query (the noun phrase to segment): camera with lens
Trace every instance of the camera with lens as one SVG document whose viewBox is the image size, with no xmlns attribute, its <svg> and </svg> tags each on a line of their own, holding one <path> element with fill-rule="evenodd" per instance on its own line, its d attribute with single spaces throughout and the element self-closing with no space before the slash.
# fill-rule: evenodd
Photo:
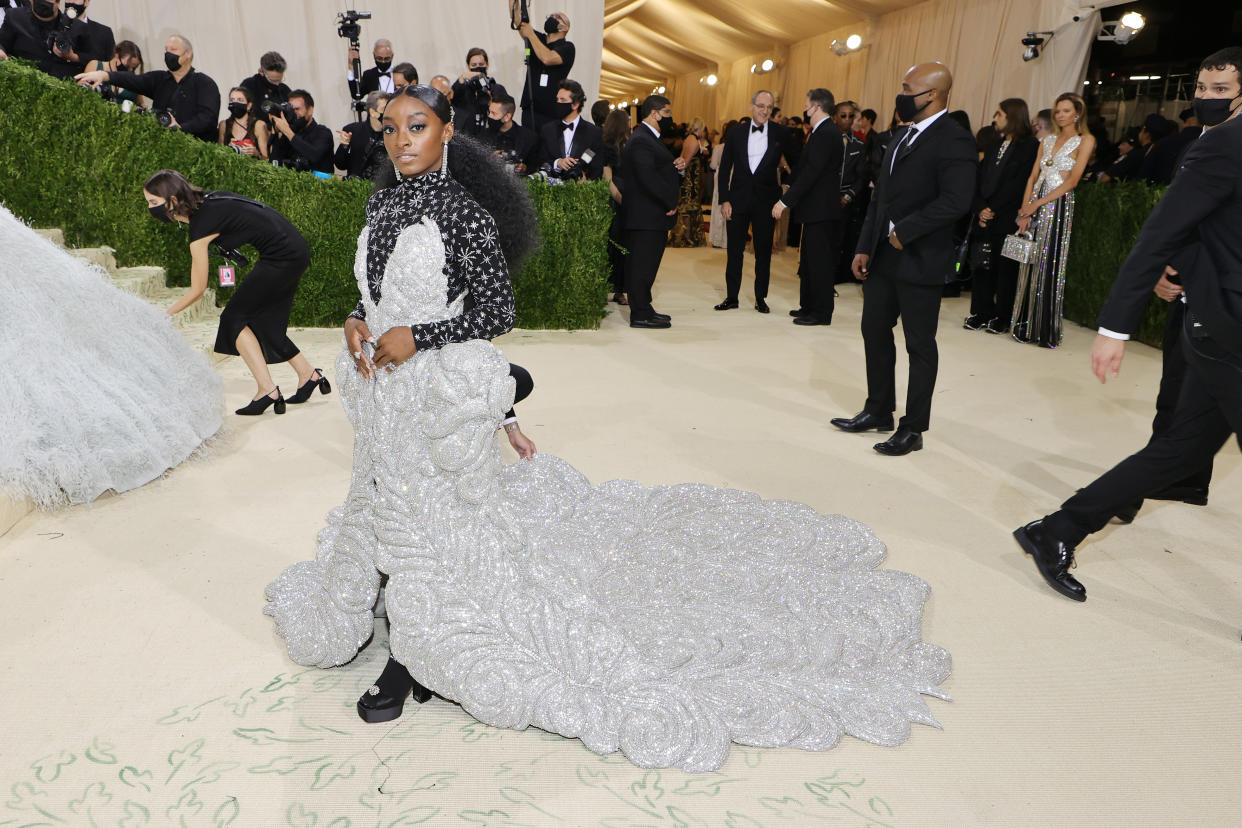
<svg viewBox="0 0 1242 828">
<path fill-rule="evenodd" d="M 116 102 L 118 94 L 116 87 L 108 83 L 101 83 L 94 87 L 104 101 L 111 102 Z"/>
<path fill-rule="evenodd" d="M 73 49 L 73 36 L 76 28 L 79 24 L 76 17 L 72 17 L 68 14 L 62 14 L 56 27 L 47 37 L 46 47 L 50 53 L 57 49 L 62 53 L 70 53 Z"/>
<path fill-rule="evenodd" d="M 260 108 L 263 113 L 268 116 L 282 115 L 290 124 L 298 118 L 292 106 L 289 102 L 272 99 L 266 99 L 260 104 Z"/>
<path fill-rule="evenodd" d="M 338 36 L 353 41 L 359 40 L 361 35 L 361 27 L 358 23 L 359 20 L 369 20 L 373 15 L 369 12 L 359 12 L 352 9 L 338 14 Z"/>
<path fill-rule="evenodd" d="M 273 166 L 279 166 L 299 172 L 310 172 L 312 168 L 310 162 L 306 159 L 300 156 L 293 156 L 295 157 L 276 160 L 272 160 Z"/>
<path fill-rule="evenodd" d="M 172 125 L 174 118 L 172 111 L 169 109 L 156 109 L 153 112 L 158 123 L 164 127 L 169 127 Z"/>
</svg>

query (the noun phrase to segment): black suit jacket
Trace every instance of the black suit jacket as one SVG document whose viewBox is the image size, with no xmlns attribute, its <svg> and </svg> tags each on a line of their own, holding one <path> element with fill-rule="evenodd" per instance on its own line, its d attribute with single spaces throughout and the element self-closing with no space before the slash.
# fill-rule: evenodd
<svg viewBox="0 0 1242 828">
<path fill-rule="evenodd" d="M 379 83 L 380 73 L 377 67 L 373 66 L 363 71 L 360 86 L 357 80 L 349 81 L 348 84 L 352 95 L 356 94 L 361 96 L 365 96 L 371 92 L 379 91 L 380 87 Z M 392 73 L 392 68 L 390 67 L 388 75 Z"/>
<path fill-rule="evenodd" d="M 1032 137 L 1016 142 L 1012 142 L 998 164 L 997 157 L 1004 142 L 996 142 L 988 148 L 980 165 L 976 193 L 971 209 L 976 214 L 985 208 L 990 208 L 996 215 L 988 224 L 985 231 L 988 235 L 1003 236 L 1016 232 L 1017 214 L 1021 206 L 1026 184 L 1034 166 L 1040 143 Z"/>
<path fill-rule="evenodd" d="M 644 124 L 639 124 L 634 130 L 622 154 L 621 166 L 625 172 L 625 186 L 622 207 L 623 227 L 628 230 L 667 230 L 672 219 L 666 214 L 677 206 L 680 188 L 680 177 L 674 165 L 674 158 L 665 145 Z"/>
<path fill-rule="evenodd" d="M 798 147 L 790 129 L 768 121 L 765 127 L 768 131 L 768 149 L 753 173 L 750 168 L 748 147 L 751 124 L 742 123 L 728 131 L 718 170 L 719 203 L 730 203 L 735 214 L 742 214 L 752 210 L 769 211 L 781 196 L 779 174 L 780 160 L 783 155 L 792 167 L 798 160 Z"/>
<path fill-rule="evenodd" d="M 1242 119 L 1236 118 L 1210 130 L 1188 149 L 1173 182 L 1143 226 L 1136 243 L 1121 268 L 1098 319 L 1099 326 L 1122 334 L 1136 331 L 1152 291 L 1167 263 L 1179 264 L 1188 307 L 1216 341 L 1233 352 L 1242 354 L 1242 237 L 1237 229 L 1242 226 Z M 1196 247 L 1198 252 L 1190 262 L 1186 249 Z"/>
<path fill-rule="evenodd" d="M 841 206 L 838 186 L 842 168 L 844 146 L 843 135 L 830 119 L 825 119 L 812 133 L 802 151 L 789 189 L 780 197 L 780 201 L 791 208 L 791 220 L 803 224 L 841 219 Z"/>
<path fill-rule="evenodd" d="M 880 244 L 889 244 L 889 221 L 894 222 L 896 235 L 903 246 L 897 277 L 907 282 L 939 285 L 954 266 L 954 225 L 970 209 L 976 185 L 977 150 L 973 136 L 946 115 L 942 115 L 922 132 L 911 145 L 906 143 L 906 130 L 902 130 L 889 145 L 878 172 L 875 194 L 869 206 L 856 251 L 873 257 Z"/>
<path fill-rule="evenodd" d="M 584 118 L 580 118 L 574 134 L 569 157 L 581 159 L 583 153 L 589 149 L 595 154 L 590 163 L 585 165 L 586 178 L 596 180 L 602 177 L 604 161 L 602 130 Z M 540 163 L 553 164 L 557 159 L 565 157 L 562 122 L 556 120 L 544 124 L 541 130 L 540 155 Z M 574 173 L 575 177 L 583 172 L 583 165 L 579 164 Z"/>
</svg>

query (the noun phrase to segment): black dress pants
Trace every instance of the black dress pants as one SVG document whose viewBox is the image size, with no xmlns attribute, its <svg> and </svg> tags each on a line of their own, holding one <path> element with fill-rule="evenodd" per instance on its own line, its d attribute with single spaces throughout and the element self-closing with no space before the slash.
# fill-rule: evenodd
<svg viewBox="0 0 1242 828">
<path fill-rule="evenodd" d="M 1086 536 L 1102 529 L 1119 509 L 1150 493 L 1167 487 L 1202 469 L 1216 454 L 1232 434 L 1242 443 L 1242 357 L 1228 352 L 1212 339 L 1192 339 L 1183 324 L 1181 344 L 1186 358 L 1187 368 L 1171 423 L 1165 432 L 1152 438 L 1143 449 L 1126 459 L 1064 503 L 1061 509 L 1045 518 L 1044 525 L 1051 536 L 1075 548 Z"/>
<path fill-rule="evenodd" d="M 804 313 L 824 322 L 831 322 L 835 305 L 833 292 L 834 274 L 839 254 L 841 227 L 839 220 L 803 223 L 800 247 L 800 308 Z"/>
<path fill-rule="evenodd" d="M 921 433 L 929 429 L 931 404 L 938 370 L 938 351 L 936 337 L 943 286 L 941 278 L 932 284 L 919 284 L 898 280 L 897 273 L 902 252 L 892 248 L 886 240 L 882 240 L 869 265 L 869 274 L 862 287 L 864 298 L 861 326 L 865 349 L 868 396 L 864 411 L 884 417 L 896 411 L 895 374 L 896 353 L 894 329 L 898 321 L 902 323 L 909 362 L 909 375 L 905 414 L 900 421 L 900 426 Z"/>
<path fill-rule="evenodd" d="M 775 221 L 771 214 L 773 202 L 765 205 L 761 203 L 753 205 L 746 211 L 733 210 L 732 218 L 726 222 L 727 247 L 726 282 L 726 299 L 737 302 L 741 285 L 743 261 L 748 229 L 752 235 L 755 261 L 755 274 L 754 291 L 756 300 L 766 299 L 770 278 L 770 265 L 775 229 Z"/>
<path fill-rule="evenodd" d="M 971 314 L 987 320 L 998 319 L 1002 327 L 1010 324 L 1013 310 L 1018 276 L 1019 262 L 1000 256 L 1000 249 L 1004 236 L 990 239 L 992 243 L 991 267 L 986 269 L 971 269 L 972 287 Z"/>
<path fill-rule="evenodd" d="M 667 230 L 625 230 L 625 247 L 629 250 L 625 258 L 625 284 L 631 321 L 651 320 L 654 313 L 651 292 L 664 252 L 667 239 Z"/>
<path fill-rule="evenodd" d="M 622 228 L 623 221 L 618 205 L 612 201 L 613 216 L 609 232 L 609 247 L 610 283 L 614 293 L 625 293 L 625 266 L 626 254 L 624 248 L 624 232 Z"/>
<path fill-rule="evenodd" d="M 1185 313 L 1185 305 L 1180 299 L 1169 302 L 1163 341 L 1163 370 L 1156 404 L 1157 412 L 1153 422 L 1153 437 L 1166 433 L 1171 426 L 1182 386 L 1188 369 L 1181 336 Z M 1209 460 L 1206 465 L 1175 485 L 1206 489 L 1210 487 L 1215 460 Z"/>
</svg>

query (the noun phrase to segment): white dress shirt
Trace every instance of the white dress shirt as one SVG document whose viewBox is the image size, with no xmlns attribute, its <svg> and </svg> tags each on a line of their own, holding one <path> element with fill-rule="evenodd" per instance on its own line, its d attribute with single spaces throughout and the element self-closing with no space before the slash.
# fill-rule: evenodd
<svg viewBox="0 0 1242 828">
<path fill-rule="evenodd" d="M 753 124 L 748 124 L 748 155 L 750 172 L 754 173 L 767 151 L 769 133 L 768 128 L 769 122 L 765 122 L 757 132 Z"/>
<path fill-rule="evenodd" d="M 392 66 L 387 72 L 379 74 L 378 79 L 379 91 L 389 94 L 394 94 L 395 90 Z M 347 71 L 347 80 L 352 83 L 355 79 L 353 69 Z"/>
<path fill-rule="evenodd" d="M 581 120 L 580 115 L 571 122 L 569 128 L 564 127 L 565 122 L 558 122 L 558 127 L 562 129 L 563 135 L 564 158 L 572 157 L 571 153 L 572 149 L 572 144 L 574 136 Z"/>
</svg>

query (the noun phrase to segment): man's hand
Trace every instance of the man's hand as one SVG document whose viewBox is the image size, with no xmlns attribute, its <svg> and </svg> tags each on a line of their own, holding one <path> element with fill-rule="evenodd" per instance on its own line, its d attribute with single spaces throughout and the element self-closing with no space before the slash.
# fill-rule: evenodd
<svg viewBox="0 0 1242 828">
<path fill-rule="evenodd" d="M 399 366 L 414 355 L 417 349 L 412 330 L 409 326 L 399 326 L 389 330 L 376 342 L 375 357 L 375 364 L 377 368 L 385 368 L 389 366 Z"/>
<path fill-rule="evenodd" d="M 347 51 L 347 70 L 352 70 L 354 61 L 360 59 L 360 54 L 358 49 L 350 47 Z M 361 80 L 357 78 L 354 80 Z"/>
<path fill-rule="evenodd" d="M 1106 336 L 1098 333 L 1091 350 L 1091 361 L 1092 371 L 1101 383 L 1106 383 L 1107 376 L 1118 377 L 1125 350 L 1126 341 Z"/>
<path fill-rule="evenodd" d="M 858 253 L 854 258 L 851 269 L 854 277 L 861 281 L 865 281 L 869 275 L 869 268 L 868 270 L 870 255 Z"/>
<path fill-rule="evenodd" d="M 292 139 L 294 133 L 283 113 L 284 112 L 276 111 L 271 114 L 271 121 L 274 128 L 288 139 Z"/>
<path fill-rule="evenodd" d="M 894 230 L 890 232 L 889 239 L 891 246 L 897 250 L 903 250 L 903 246 L 898 237 L 894 227 Z"/>
<path fill-rule="evenodd" d="M 1181 285 L 1176 284 L 1169 280 L 1168 276 L 1177 276 L 1178 272 L 1170 266 L 1166 266 L 1163 273 L 1154 289 L 1155 294 L 1164 301 L 1168 302 L 1172 302 L 1182 295 L 1183 289 Z"/>
<path fill-rule="evenodd" d="M 81 85 L 88 85 L 94 87 L 100 84 L 108 81 L 109 75 L 108 71 L 92 71 L 80 73 L 73 78 Z"/>
<path fill-rule="evenodd" d="M 338 133 L 339 141 L 342 146 L 348 146 L 352 137 L 352 133 L 345 130 L 339 130 Z"/>
<path fill-rule="evenodd" d="M 0 50 L 0 60 L 6 60 L 8 59 L 8 55 L 1 48 Z"/>
<path fill-rule="evenodd" d="M 168 113 L 170 120 L 169 128 L 180 129 L 180 125 L 175 116 L 171 110 L 169 110 Z"/>
<path fill-rule="evenodd" d="M 684 172 L 686 168 L 687 164 L 686 160 L 679 156 L 673 162 L 676 169 L 680 172 Z"/>
<path fill-rule="evenodd" d="M 980 211 L 979 216 L 982 220 L 989 221 L 995 218 L 995 214 L 991 207 L 985 207 Z"/>
<path fill-rule="evenodd" d="M 555 166 L 562 171 L 567 171 L 571 169 L 580 162 L 577 158 L 568 157 L 559 159 L 555 162 Z"/>
<path fill-rule="evenodd" d="M 732 208 L 730 202 L 723 202 L 719 205 L 722 217 L 727 221 L 732 220 Z"/>
<path fill-rule="evenodd" d="M 508 437 L 510 444 L 522 459 L 529 460 L 536 454 L 536 446 L 527 436 L 522 433 L 520 427 L 515 427 L 512 432 L 508 432 Z"/>
<path fill-rule="evenodd" d="M 779 220 L 786 209 L 786 206 L 781 200 L 775 203 L 772 209 L 772 217 L 777 220 Z"/>
<path fill-rule="evenodd" d="M 519 24 L 518 31 L 521 36 L 526 39 L 534 39 L 535 37 L 534 31 L 532 25 L 528 22 L 523 22 Z"/>
<path fill-rule="evenodd" d="M 372 340 L 372 335 L 365 321 L 354 317 L 350 317 L 345 320 L 344 331 L 348 350 L 358 372 L 369 380 L 374 377 L 375 366 L 363 349 L 362 342 Z"/>
<path fill-rule="evenodd" d="M 76 63 L 81 62 L 71 48 L 67 51 L 61 51 L 59 47 L 54 44 L 52 50 L 55 55 L 68 62 Z"/>
</svg>

